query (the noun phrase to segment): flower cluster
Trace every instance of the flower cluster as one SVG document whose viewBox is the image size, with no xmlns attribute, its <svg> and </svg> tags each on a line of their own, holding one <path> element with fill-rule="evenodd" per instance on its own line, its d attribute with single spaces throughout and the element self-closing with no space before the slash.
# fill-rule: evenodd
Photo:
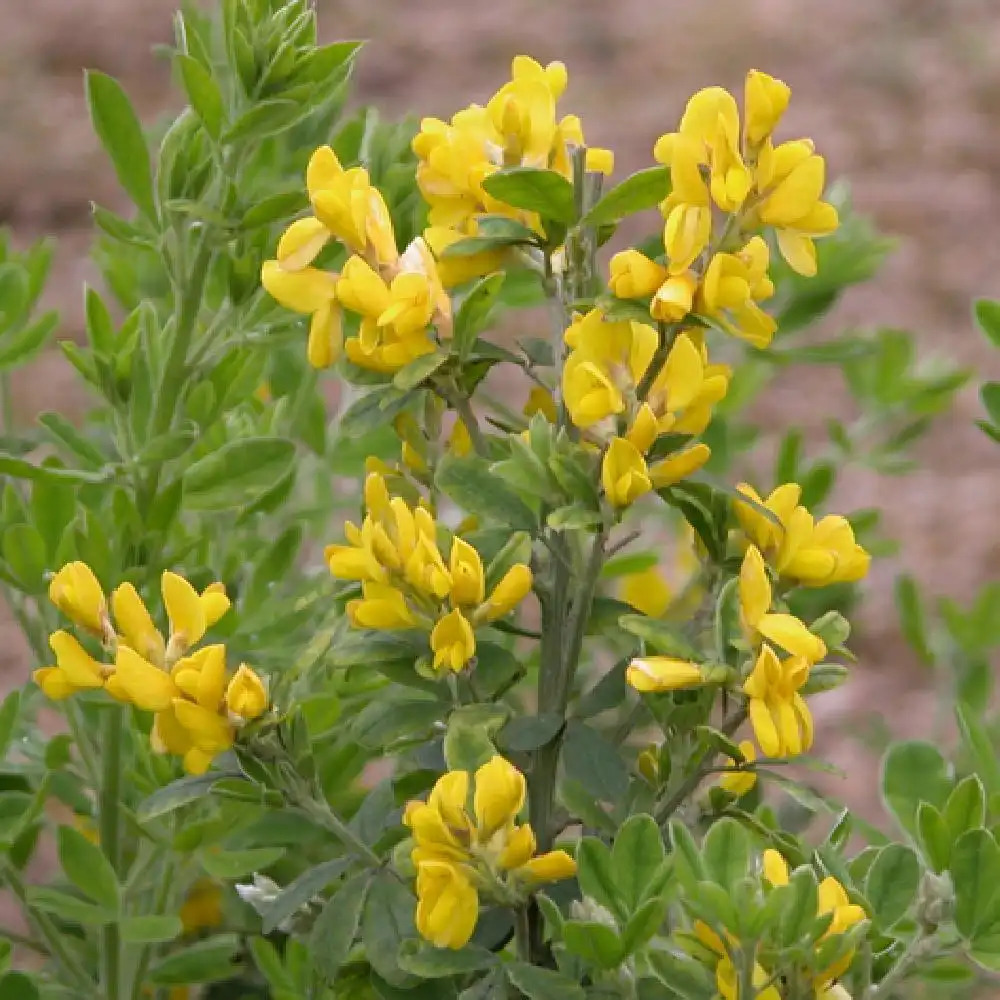
<svg viewBox="0 0 1000 1000">
<path fill-rule="evenodd" d="M 382 474 L 369 473 L 365 483 L 365 517 L 360 527 L 349 522 L 345 525 L 346 545 L 329 545 L 324 553 L 333 577 L 362 582 L 362 597 L 347 604 L 347 616 L 355 627 L 371 629 L 424 629 L 429 631 L 434 673 L 460 672 L 476 654 L 475 627 L 506 616 L 525 598 L 533 583 L 529 566 L 515 563 L 487 596 L 483 563 L 477 549 L 456 535 L 452 540 L 447 564 L 438 545 L 438 526 L 432 513 L 423 505 L 411 506 L 402 497 L 391 497 Z"/>
<path fill-rule="evenodd" d="M 739 574 L 738 593 L 741 624 L 751 656 L 741 684 L 750 720 L 759 747 L 767 757 L 795 756 L 810 748 L 813 735 L 812 716 L 801 692 L 813 668 L 827 653 L 826 643 L 796 616 L 774 609 L 774 593 L 763 551 L 768 555 L 778 576 L 810 587 L 861 579 L 867 571 L 870 556 L 856 541 L 850 525 L 842 516 L 827 516 L 816 522 L 806 508 L 798 504 L 802 492 L 797 484 L 787 484 L 774 491 L 765 504 L 749 486 L 741 485 L 740 491 L 749 500 L 735 503 L 737 518 L 748 539 Z M 652 656 L 633 659 L 627 671 L 628 683 L 641 692 L 660 692 L 727 681 L 727 671 L 672 657 Z M 754 785 L 749 773 L 737 769 L 722 782 L 733 794 L 744 794 Z M 754 762 L 755 753 L 740 745 L 745 761 Z M 766 507 L 767 515 L 756 507 Z"/>
<path fill-rule="evenodd" d="M 266 689 L 258 675 L 244 663 L 227 679 L 225 645 L 217 644 L 194 648 L 231 606 L 222 583 L 214 583 L 200 593 L 184 578 L 170 571 L 162 574 L 162 596 L 170 627 L 167 639 L 158 629 L 133 584 L 123 583 L 111 593 L 110 606 L 93 571 L 83 562 L 71 562 L 54 574 L 48 596 L 64 615 L 96 641 L 113 660 L 110 664 L 93 657 L 75 635 L 60 629 L 48 638 L 57 663 L 34 671 L 33 678 L 49 698 L 60 700 L 80 691 L 102 689 L 117 700 L 155 714 L 150 740 L 155 751 L 181 756 L 187 772 L 203 773 L 216 755 L 232 746 L 239 727 L 263 714 L 269 704 Z"/>
<path fill-rule="evenodd" d="M 665 322 L 679 322 L 692 311 L 709 318 L 728 332 L 760 348 L 769 345 L 777 324 L 758 304 L 773 295 L 774 287 L 768 276 L 770 251 L 760 232 L 766 228 L 774 229 L 779 250 L 793 270 L 808 277 L 817 273 L 814 238 L 832 233 L 838 226 L 837 209 L 822 200 L 826 165 L 807 138 L 775 144 L 771 138 L 789 102 L 790 90 L 784 83 L 756 70 L 749 73 L 746 80 L 742 131 L 736 99 L 720 87 L 705 88 L 690 99 L 676 131 L 661 136 L 654 146 L 654 158 L 671 170 L 671 192 L 661 206 L 665 220 L 663 260 L 652 260 L 634 248 L 616 255 L 611 264 L 611 289 L 620 298 L 649 299 L 651 316 Z"/>
<path fill-rule="evenodd" d="M 538 228 L 537 215 L 511 207 L 490 196 L 482 184 L 490 175 L 503 168 L 522 166 L 551 169 L 570 179 L 572 175 L 571 149 L 584 146 L 582 127 L 577 116 L 557 117 L 556 104 L 569 82 L 565 65 L 555 61 L 544 67 L 523 54 L 512 61 L 512 79 L 503 85 L 484 107 L 474 104 L 456 113 L 449 124 L 437 118 L 424 118 L 412 145 L 418 159 L 417 183 L 429 207 L 430 224 L 473 236 L 477 230 L 476 216 L 487 213 L 510 216 L 533 228 Z M 609 150 L 587 149 L 587 169 L 610 174 L 614 159 Z"/>
<path fill-rule="evenodd" d="M 664 434 L 694 437 L 706 429 L 714 406 L 727 392 L 730 372 L 726 366 L 709 363 L 705 344 L 697 331 L 678 333 L 662 363 L 655 368 L 661 338 L 654 326 L 632 321 L 608 321 L 597 308 L 584 315 L 577 315 L 563 336 L 570 350 L 562 372 L 563 396 L 571 421 L 600 442 L 611 436 L 602 462 L 602 479 L 607 497 L 617 507 L 627 506 L 649 490 L 667 487 L 696 471 L 709 459 L 710 449 L 703 443 L 689 444 L 649 465 L 645 457 Z"/>
<path fill-rule="evenodd" d="M 496 755 L 472 775 L 465 771 L 449 771 L 437 780 L 427 802 L 409 802 L 403 818 L 413 835 L 411 858 L 416 868 L 417 906 L 415 920 L 419 934 L 438 947 L 462 948 L 471 938 L 478 918 L 480 894 L 506 905 L 522 902 L 531 889 L 542 883 L 573 877 L 577 864 L 565 851 L 555 850 L 537 856 L 535 836 L 530 824 L 516 824 L 526 799 L 525 776 L 503 758 Z"/>
<path fill-rule="evenodd" d="M 311 316 L 307 353 L 310 363 L 319 369 L 333 364 L 343 351 L 351 362 L 369 370 L 392 373 L 435 348 L 430 329 L 433 325 L 441 336 L 451 335 L 451 302 L 444 290 L 433 254 L 423 236 L 416 238 L 402 254 L 398 252 L 393 224 L 384 199 L 363 167 L 343 168 L 331 147 L 322 146 L 313 153 L 307 169 L 306 183 L 313 214 L 292 223 L 278 242 L 276 259 L 264 262 L 261 279 L 266 290 L 286 308 Z M 352 254 L 337 275 L 312 265 L 329 240 L 339 240 Z M 355 315 L 358 323 L 357 334 L 343 341 L 343 309 Z"/>
</svg>

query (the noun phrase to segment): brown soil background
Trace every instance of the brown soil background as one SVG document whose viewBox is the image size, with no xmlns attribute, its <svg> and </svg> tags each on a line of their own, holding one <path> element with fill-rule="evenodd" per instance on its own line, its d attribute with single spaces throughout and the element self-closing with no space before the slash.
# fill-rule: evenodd
<svg viewBox="0 0 1000 1000">
<path fill-rule="evenodd" d="M 696 88 L 717 82 L 740 91 L 745 70 L 757 66 L 790 82 L 794 95 L 783 134 L 811 134 L 827 157 L 829 174 L 850 179 L 857 208 L 900 244 L 877 280 L 851 293 L 837 311 L 837 324 L 903 325 L 919 332 L 922 350 L 976 368 L 978 380 L 1000 374 L 1000 361 L 972 328 L 969 302 L 978 295 L 1000 295 L 1000 242 L 990 221 L 1000 218 L 1000 8 L 996 0 L 580 0 L 494 0 L 484 2 L 359 0 L 318 1 L 321 26 L 327 38 L 369 38 L 358 72 L 358 99 L 377 103 L 388 114 L 413 111 L 447 116 L 461 104 L 489 97 L 518 51 L 567 62 L 571 83 L 562 106 L 581 115 L 590 141 L 617 150 L 618 174 L 647 164 L 655 136 L 674 127 L 687 96 Z M 57 261 L 48 296 L 63 313 L 62 338 L 81 333 L 81 281 L 95 277 L 85 256 L 90 238 L 89 203 L 120 204 L 117 185 L 90 129 L 82 94 L 82 68 L 96 67 L 120 77 L 148 121 L 177 106 L 164 59 L 150 53 L 153 45 L 170 42 L 174 0 L 0 0 L 0 224 L 12 227 L 20 244 L 47 233 L 58 238 Z M 870 582 L 854 678 L 846 688 L 817 702 L 822 745 L 851 775 L 833 791 L 871 812 L 876 778 L 870 758 L 844 731 L 855 731 L 876 712 L 908 736 L 926 732 L 933 699 L 899 637 L 890 595 L 893 573 L 906 566 L 936 593 L 967 598 L 997 571 L 1000 547 L 992 499 L 1000 480 L 1000 454 L 972 425 L 980 407 L 972 385 L 919 449 L 922 471 L 899 480 L 852 473 L 837 490 L 836 507 L 885 506 L 890 529 L 903 543 L 902 556 L 877 568 Z M 759 410 L 766 426 L 799 425 L 814 432 L 846 405 L 835 373 L 815 371 L 784 377 Z M 16 379 L 17 413 L 25 422 L 41 409 L 79 410 L 83 403 L 67 365 L 53 353 Z M 0 620 L 0 689 L 23 682 L 30 668 L 11 623 Z"/>
</svg>

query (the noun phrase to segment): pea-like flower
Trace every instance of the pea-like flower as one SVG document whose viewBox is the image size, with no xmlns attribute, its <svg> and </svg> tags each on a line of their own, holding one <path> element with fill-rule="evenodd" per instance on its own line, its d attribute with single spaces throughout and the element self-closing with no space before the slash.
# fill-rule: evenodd
<svg viewBox="0 0 1000 1000">
<path fill-rule="evenodd" d="M 539 884 L 572 877 L 577 869 L 572 857 L 560 849 L 536 856 L 535 835 L 530 825 L 516 823 L 527 796 L 524 776 L 502 757 L 495 756 L 474 773 L 452 770 L 438 779 L 426 802 L 410 802 L 403 819 L 414 837 L 411 858 L 417 870 L 416 889 L 418 900 L 415 921 L 420 934 L 437 947 L 462 948 L 473 934 L 478 917 L 480 896 L 502 903 L 522 900 Z"/>
</svg>

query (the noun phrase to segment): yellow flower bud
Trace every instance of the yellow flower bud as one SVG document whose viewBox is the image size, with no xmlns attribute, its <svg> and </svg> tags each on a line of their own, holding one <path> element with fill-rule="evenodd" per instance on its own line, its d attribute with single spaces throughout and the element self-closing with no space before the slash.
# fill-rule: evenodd
<svg viewBox="0 0 1000 1000">
<path fill-rule="evenodd" d="M 496 755 L 475 772 L 474 809 L 478 830 L 478 837 L 481 842 L 486 842 L 501 828 L 513 824 L 525 801 L 526 789 L 525 779 L 521 772 L 501 756 Z"/>
<path fill-rule="evenodd" d="M 786 886 L 789 881 L 789 869 L 787 863 L 780 853 L 772 848 L 768 848 L 763 852 L 762 859 L 763 876 L 774 887 Z"/>
<path fill-rule="evenodd" d="M 605 453 L 602 464 L 602 481 L 607 498 L 616 507 L 628 506 L 641 496 L 652 489 L 652 485 L 645 460 L 637 448 L 628 440 L 614 437 Z"/>
<path fill-rule="evenodd" d="M 51 601 L 64 615 L 77 624 L 99 635 L 103 632 L 106 613 L 106 603 L 100 584 L 90 567 L 78 560 L 67 564 L 60 569 L 51 580 L 48 593 Z"/>
<path fill-rule="evenodd" d="M 610 276 L 609 283 L 612 293 L 620 299 L 644 298 L 653 294 L 667 279 L 668 273 L 666 268 L 647 257 L 635 248 L 616 253 L 610 261 Z"/>
<path fill-rule="evenodd" d="M 691 311 L 698 280 L 689 271 L 681 274 L 675 274 L 660 286 L 654 295 L 650 307 L 651 316 L 663 322 L 677 322 L 684 318 Z"/>
<path fill-rule="evenodd" d="M 641 693 L 656 693 L 700 686 L 704 681 L 702 670 L 696 663 L 666 656 L 651 656 L 632 659 L 626 671 L 626 682 Z"/>
<path fill-rule="evenodd" d="M 518 870 L 518 874 L 527 880 L 535 883 L 561 881 L 575 876 L 577 869 L 576 861 L 565 851 L 561 850 L 555 850 L 535 857 L 530 860 Z"/>
<path fill-rule="evenodd" d="M 500 868 L 504 870 L 518 869 L 528 863 L 535 851 L 536 843 L 534 833 L 530 825 L 524 824 L 516 827 L 507 834 L 497 862 Z"/>
<path fill-rule="evenodd" d="M 415 924 L 420 935 L 436 947 L 443 948 L 460 949 L 466 945 L 471 937 L 478 918 L 479 902 L 476 890 L 460 867 L 442 861 L 425 861 L 418 866 L 416 889 L 418 900 L 415 915 Z"/>
<path fill-rule="evenodd" d="M 451 588 L 450 599 L 453 605 L 462 606 L 478 606 L 484 600 L 484 572 L 481 558 L 475 548 L 459 537 L 454 537 L 450 557 Z"/>
<path fill-rule="evenodd" d="M 530 568 L 525 564 L 518 563 L 511 567 L 492 590 L 486 605 L 486 620 L 494 621 L 508 614 L 524 599 L 531 590 L 533 578 Z"/>
<path fill-rule="evenodd" d="M 711 453 L 707 445 L 703 443 L 697 443 L 651 466 L 649 470 L 649 477 L 654 489 L 662 489 L 679 482 L 699 469 L 708 461 Z"/>
<path fill-rule="evenodd" d="M 225 704 L 230 713 L 248 721 L 257 718 L 264 713 L 268 705 L 268 698 L 266 686 L 257 673 L 245 664 L 241 664 L 225 691 Z"/>
<path fill-rule="evenodd" d="M 354 627 L 370 629 L 404 629 L 416 627 L 417 621 L 409 607 L 401 590 L 389 584 L 366 581 L 363 585 L 362 598 L 347 602 L 346 611 L 349 619 Z"/>
<path fill-rule="evenodd" d="M 434 654 L 433 667 L 436 672 L 441 673 L 447 670 L 454 672 L 460 672 L 474 655 L 476 647 L 475 638 L 470 624 L 460 610 L 454 609 L 439 619 L 430 635 L 430 645 Z"/>
<path fill-rule="evenodd" d="M 192 654 L 177 661 L 170 670 L 170 675 L 180 691 L 190 699 L 202 706 L 214 711 L 222 700 L 225 687 L 226 661 L 224 645 L 216 644 L 203 647 Z"/>
<path fill-rule="evenodd" d="M 748 142 L 754 145 L 760 144 L 773 132 L 787 108 L 791 94 L 790 88 L 783 82 L 758 70 L 750 70 L 747 75 L 745 85 L 744 105 L 746 122 L 745 131 Z"/>
<path fill-rule="evenodd" d="M 615 160 L 613 151 L 608 149 L 596 147 L 588 147 L 585 156 L 585 170 L 600 173 L 606 175 L 613 173 Z"/>
</svg>

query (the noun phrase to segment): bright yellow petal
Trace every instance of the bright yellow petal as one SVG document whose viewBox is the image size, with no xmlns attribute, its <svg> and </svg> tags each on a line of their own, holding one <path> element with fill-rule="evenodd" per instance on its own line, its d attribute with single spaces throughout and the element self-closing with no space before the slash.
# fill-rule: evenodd
<svg viewBox="0 0 1000 1000">
<path fill-rule="evenodd" d="M 513 822 L 523 806 L 526 792 L 526 785 L 524 775 L 503 758 L 497 755 L 477 770 L 475 775 L 474 808 L 481 841 L 486 841 L 500 828 Z"/>
<path fill-rule="evenodd" d="M 291 272 L 300 271 L 311 263 L 327 243 L 331 235 L 323 223 L 315 217 L 311 216 L 294 221 L 285 231 L 279 240 L 276 251 L 276 256 L 282 269 Z"/>
<path fill-rule="evenodd" d="M 150 663 L 137 653 L 125 646 L 119 646 L 116 656 L 114 678 L 116 684 L 132 704 L 141 709 L 155 712 L 162 711 L 170 707 L 178 693 L 177 687 L 169 674 Z"/>
<path fill-rule="evenodd" d="M 183 649 L 189 648 L 202 638 L 207 628 L 206 608 L 200 595 L 186 579 L 177 574 L 167 571 L 161 577 L 161 586 L 164 603 L 171 626 L 171 642 Z"/>
</svg>

